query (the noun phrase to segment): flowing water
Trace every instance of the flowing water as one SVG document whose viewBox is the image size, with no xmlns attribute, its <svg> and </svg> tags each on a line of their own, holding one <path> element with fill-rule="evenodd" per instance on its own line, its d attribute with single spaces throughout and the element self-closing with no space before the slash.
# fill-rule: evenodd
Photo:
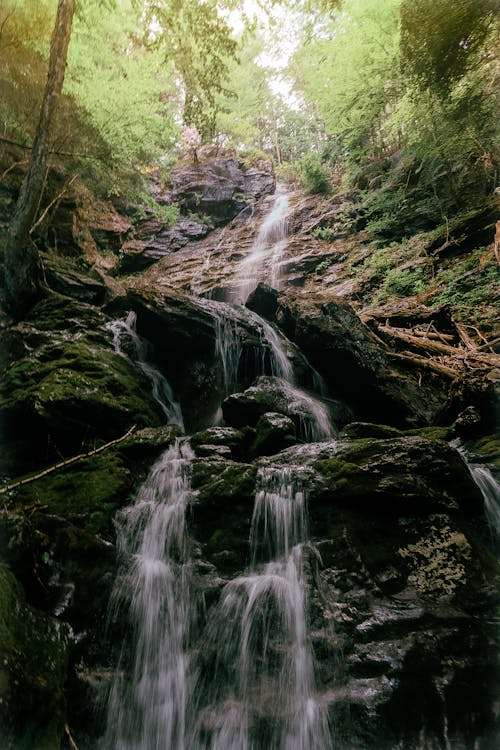
<svg viewBox="0 0 500 750">
<path fill-rule="evenodd" d="M 286 248 L 289 228 L 288 223 L 288 217 L 290 212 L 289 201 L 289 196 L 283 186 L 278 186 L 270 210 L 260 226 L 251 249 L 247 257 L 240 262 L 236 272 L 236 280 L 239 300 L 243 303 L 260 281 L 264 281 L 276 289 L 280 289 L 280 266 L 283 254 Z"/>
<path fill-rule="evenodd" d="M 460 441 L 455 441 L 451 444 L 458 450 L 465 462 L 475 483 L 481 491 L 484 501 L 485 514 L 490 531 L 493 547 L 498 557 L 500 557 L 500 484 L 487 465 L 479 464 L 473 461 L 466 449 Z"/>
<path fill-rule="evenodd" d="M 184 429 L 184 424 L 180 406 L 175 399 L 171 386 L 158 368 L 149 361 L 150 344 L 138 335 L 136 329 L 137 315 L 131 310 L 125 318 L 116 320 L 108 325 L 108 329 L 112 332 L 114 348 L 116 353 L 133 361 L 136 365 L 151 382 L 153 396 L 160 406 L 166 417 L 169 424 L 175 424 Z"/>
<path fill-rule="evenodd" d="M 205 750 L 328 750 L 331 745 L 327 719 L 324 709 L 315 698 L 313 660 L 308 638 L 306 587 L 304 577 L 304 547 L 307 541 L 306 497 L 295 467 L 263 468 L 259 472 L 250 538 L 252 564 L 250 570 L 228 583 L 207 627 L 206 648 L 214 650 L 212 679 L 199 678 L 200 705 L 196 747 Z"/>
<path fill-rule="evenodd" d="M 178 440 L 160 458 L 137 493 L 134 503 L 119 514 L 117 522 L 119 552 L 123 561 L 121 573 L 115 591 L 116 615 L 121 616 L 123 604 L 128 605 L 128 616 L 132 629 L 132 642 L 125 644 L 117 677 L 112 688 L 108 709 L 108 722 L 104 747 L 115 750 L 186 750 L 186 709 L 188 697 L 188 649 L 189 628 L 193 607 L 191 586 L 192 572 L 186 528 L 186 509 L 191 496 L 189 466 L 193 455 L 188 443 Z"/>
<path fill-rule="evenodd" d="M 329 750 L 331 743 L 325 710 L 315 697 L 313 657 L 309 642 L 305 551 L 309 549 L 305 492 L 298 467 L 260 468 L 250 535 L 250 569 L 225 585 L 219 604 L 212 607 L 198 647 L 193 641 L 193 627 L 198 609 L 185 515 L 193 494 L 190 483 L 190 466 L 194 455 L 186 439 L 179 440 L 160 457 L 129 507 L 119 514 L 117 524 L 121 569 L 113 598 L 114 618 L 130 625 L 109 697 L 107 727 L 103 743 L 104 750 Z M 261 317 L 244 307 L 200 299 L 200 303 L 214 317 L 215 355 L 221 367 L 224 396 L 232 393 L 239 383 L 243 353 L 253 349 L 252 375 L 271 374 L 277 378 L 290 414 L 298 417 L 300 435 L 309 442 L 329 438 L 333 431 L 325 404 L 297 387 L 287 339 Z M 288 196 L 281 192 L 276 195 L 269 215 L 262 224 L 248 259 L 240 264 L 241 290 L 251 291 L 265 266 L 270 270 L 269 280 L 277 282 L 280 255 L 286 243 Z M 137 333 L 135 313 L 110 324 L 116 353 L 133 361 L 151 382 L 152 392 L 169 422 L 184 426 L 181 410 L 166 379 L 150 361 L 149 346 Z M 325 385 L 311 367 L 313 381 L 321 394 Z"/>
</svg>

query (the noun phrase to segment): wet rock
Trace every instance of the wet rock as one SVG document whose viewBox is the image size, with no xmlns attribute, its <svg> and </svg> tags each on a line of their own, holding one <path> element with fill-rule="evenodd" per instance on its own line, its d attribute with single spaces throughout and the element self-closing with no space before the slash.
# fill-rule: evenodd
<svg viewBox="0 0 500 750">
<path fill-rule="evenodd" d="M 327 406 L 314 397 L 296 388 L 282 379 L 270 376 L 263 376 L 258 378 L 255 384 L 242 393 L 233 394 L 224 400 L 222 407 L 225 421 L 235 427 L 241 427 L 245 425 L 255 426 L 263 415 L 267 412 L 275 412 L 287 416 L 294 422 L 298 434 L 301 438 L 314 440 L 323 438 L 330 434 L 329 411 Z"/>
<path fill-rule="evenodd" d="M 67 677 L 68 645 L 70 630 L 66 625 L 27 605 L 20 586 L 6 566 L 0 564 L 0 737 L 3 747 L 36 747 L 42 750 L 52 750 L 60 746 L 60 740 L 63 734 L 65 718 L 65 695 L 64 690 Z"/>
<path fill-rule="evenodd" d="M 246 302 L 246 307 L 255 312 L 267 320 L 271 321 L 275 321 L 278 307 L 278 292 L 267 285 L 263 283 L 259 283 L 255 290 L 251 293 Z"/>
<path fill-rule="evenodd" d="M 3 470 L 10 475 L 60 459 L 61 455 L 81 452 L 82 443 L 97 439 L 108 440 L 118 437 L 135 424 L 144 426 L 159 424 L 162 419 L 160 409 L 152 397 L 150 383 L 129 360 L 114 353 L 111 333 L 104 328 L 110 319 L 89 306 L 49 298 L 36 306 L 29 319 L 10 329 L 8 343 L 19 347 L 9 359 L 9 366 L 0 379 L 0 411 L 2 416 Z"/>
<path fill-rule="evenodd" d="M 384 346 L 360 320 L 350 305 L 340 299 L 332 299 L 320 293 L 310 293 L 306 295 L 282 294 L 278 316 L 282 329 L 303 351 L 312 363 L 325 378 L 333 393 L 347 400 L 358 419 L 392 425 L 398 427 L 413 427 L 430 424 L 434 421 L 447 400 L 448 383 L 439 377 L 432 374 L 427 375 L 420 381 L 408 370 L 391 360 Z"/>
<path fill-rule="evenodd" d="M 282 414 L 271 412 L 265 412 L 259 419 L 256 426 L 255 435 L 255 439 L 250 449 L 250 453 L 257 456 L 275 454 L 296 442 L 296 428 L 293 420 Z"/>
<path fill-rule="evenodd" d="M 240 459 L 243 452 L 243 447 L 247 441 L 247 437 L 243 431 L 230 427 L 213 427 L 194 434 L 190 438 L 190 443 L 196 453 L 199 453 L 198 446 L 208 445 L 213 446 L 219 446 L 222 448 L 228 448 L 231 456 L 236 460 Z"/>
<path fill-rule="evenodd" d="M 256 473 L 256 468 L 247 464 L 237 463 L 218 457 L 210 456 L 205 458 L 195 458 L 192 467 L 192 485 L 196 495 L 191 509 L 192 531 L 196 539 L 201 543 L 204 557 L 224 574 L 236 572 L 243 569 L 247 560 L 250 525 L 254 500 Z"/>
<path fill-rule="evenodd" d="M 351 445 L 336 447 L 336 453 L 330 458 L 318 458 L 313 466 L 323 477 L 329 492 L 339 501 L 347 500 L 367 505 L 375 501 L 379 513 L 427 513 L 444 511 L 455 512 L 459 509 L 473 515 L 481 514 L 483 507 L 482 497 L 459 453 L 445 442 L 430 440 L 416 435 L 380 440 L 368 438 L 354 441 Z"/>
<path fill-rule="evenodd" d="M 202 457 L 218 457 L 227 459 L 231 459 L 232 455 L 231 450 L 229 447 L 230 446 L 222 445 L 198 444 L 195 449 L 196 455 Z"/>
<path fill-rule="evenodd" d="M 382 439 L 386 438 L 401 437 L 403 433 L 398 429 L 384 425 L 378 425 L 370 423 L 360 422 L 352 422 L 345 427 L 342 433 L 344 435 L 351 439 L 368 438 L 378 438 Z"/>
</svg>

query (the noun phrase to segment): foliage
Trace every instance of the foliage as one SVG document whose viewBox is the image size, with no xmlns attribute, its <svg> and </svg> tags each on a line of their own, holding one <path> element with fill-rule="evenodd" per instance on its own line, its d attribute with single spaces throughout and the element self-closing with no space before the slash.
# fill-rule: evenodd
<svg viewBox="0 0 500 750">
<path fill-rule="evenodd" d="M 332 242 L 335 236 L 335 230 L 330 227 L 316 227 L 312 232 L 313 236 L 314 236 L 318 239 L 328 242 Z"/>
<path fill-rule="evenodd" d="M 362 191 L 362 212 L 367 229 L 387 239 L 398 239 L 433 226 L 468 206 L 479 205 L 494 187 L 498 166 L 498 65 L 494 55 L 499 33 L 492 0 L 384 0 L 346 0 L 326 16 L 317 14 L 312 34 L 306 33 L 289 69 L 296 86 L 323 120 L 328 138 L 324 154 L 333 169 L 342 169 L 346 188 L 356 187 Z"/>
<path fill-rule="evenodd" d="M 380 302 L 389 296 L 402 297 L 408 297 L 425 291 L 427 284 L 425 270 L 420 266 L 412 268 L 392 268 L 388 271 L 385 279 L 376 296 L 376 302 Z"/>
<path fill-rule="evenodd" d="M 301 185 L 313 193 L 326 194 L 330 191 L 329 176 L 329 171 L 327 166 L 323 164 L 319 155 L 314 153 L 311 153 L 301 159 L 295 164 L 295 169 Z"/>
<path fill-rule="evenodd" d="M 433 90 L 443 95 L 447 94 L 454 83 L 464 76 L 467 72 L 481 64 L 484 48 L 497 3 L 493 0 L 441 0 L 437 3 L 433 0 L 403 0 L 401 7 L 401 65 L 403 70 L 420 91 Z"/>
</svg>

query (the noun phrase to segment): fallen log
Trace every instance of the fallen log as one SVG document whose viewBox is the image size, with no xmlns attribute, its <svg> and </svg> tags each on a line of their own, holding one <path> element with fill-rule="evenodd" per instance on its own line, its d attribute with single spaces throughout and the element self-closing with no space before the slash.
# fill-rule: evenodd
<svg viewBox="0 0 500 750">
<path fill-rule="evenodd" d="M 422 349 L 432 354 L 449 357 L 466 362 L 468 366 L 472 367 L 476 366 L 475 363 L 491 368 L 500 367 L 500 355 L 480 351 L 477 346 L 473 349 L 466 349 L 455 347 L 421 336 L 415 336 L 414 333 L 408 333 L 407 329 L 400 329 L 385 325 L 378 325 L 379 332 L 395 340 L 400 341 L 416 349 Z"/>
<path fill-rule="evenodd" d="M 435 360 L 427 358 L 417 354 L 407 353 L 409 352 L 401 353 L 391 352 L 388 356 L 392 358 L 410 363 L 415 366 L 431 370 L 439 374 L 447 377 L 453 379 L 457 378 L 461 374 L 462 370 L 460 368 L 454 369 Z"/>
</svg>

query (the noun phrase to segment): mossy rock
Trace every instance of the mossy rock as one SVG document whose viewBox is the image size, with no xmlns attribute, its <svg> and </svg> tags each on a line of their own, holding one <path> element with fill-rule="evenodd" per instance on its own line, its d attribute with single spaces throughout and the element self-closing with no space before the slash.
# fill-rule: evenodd
<svg viewBox="0 0 500 750">
<path fill-rule="evenodd" d="M 191 523 L 193 535 L 202 545 L 204 555 L 222 574 L 233 574 L 242 570 L 248 561 L 248 542 L 255 495 L 256 467 L 250 465 L 214 458 L 198 458 L 193 461 L 192 485 L 197 494 L 191 509 Z"/>
<path fill-rule="evenodd" d="M 49 514 L 56 514 L 84 526 L 92 533 L 102 533 L 104 529 L 108 529 L 114 512 L 127 501 L 133 484 L 133 480 L 130 471 L 117 451 L 109 449 L 100 454 L 86 458 L 68 467 L 59 469 L 53 473 L 18 488 L 14 491 L 13 500 L 16 508 L 21 511 L 23 507 L 39 504 L 45 508 Z"/>
<path fill-rule="evenodd" d="M 314 467 L 324 479 L 323 498 L 338 502 L 349 502 L 368 507 L 376 506 L 380 513 L 400 514 L 409 512 L 426 515 L 432 512 L 465 512 L 477 515 L 482 514 L 483 504 L 482 497 L 460 455 L 444 441 L 425 438 L 417 434 L 393 439 L 381 440 L 367 438 L 354 441 L 332 457 L 315 460 Z"/>
<path fill-rule="evenodd" d="M 396 428 L 386 425 L 382 425 L 364 422 L 352 422 L 343 429 L 342 434 L 352 439 L 371 438 L 377 438 L 381 439 L 388 438 L 399 437 L 403 435 L 402 431 Z"/>
<path fill-rule="evenodd" d="M 65 702 L 64 689 L 67 673 L 69 628 L 64 624 L 28 606 L 25 601 L 21 587 L 12 574 L 4 565 L 0 565 L 0 737 L 3 747 L 18 750 L 59 750 L 65 719 Z"/>
<path fill-rule="evenodd" d="M 20 473 L 23 467 L 28 470 L 58 460 L 61 452 L 68 454 L 80 452 L 82 443 L 98 438 L 109 440 L 118 437 L 135 423 L 141 426 L 159 425 L 164 420 L 161 410 L 152 397 L 150 383 L 131 362 L 105 347 L 83 339 L 72 341 L 54 341 L 43 344 L 30 354 L 12 364 L 0 380 L 0 413 L 3 418 L 4 465 L 3 471 L 10 476 Z"/>
</svg>

